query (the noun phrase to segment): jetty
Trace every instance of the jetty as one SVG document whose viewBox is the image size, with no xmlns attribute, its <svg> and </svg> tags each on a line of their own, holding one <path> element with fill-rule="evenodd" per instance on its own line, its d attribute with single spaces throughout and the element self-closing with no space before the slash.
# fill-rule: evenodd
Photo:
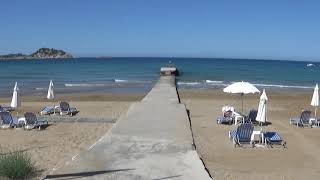
<svg viewBox="0 0 320 180">
<path fill-rule="evenodd" d="M 179 72 L 177 68 L 176 68 L 174 64 L 171 63 L 171 61 L 169 61 L 169 64 L 168 64 L 160 69 L 160 75 L 163 76 L 179 76 Z"/>
<path fill-rule="evenodd" d="M 193 137 L 188 114 L 185 105 L 180 102 L 179 96 L 176 87 L 176 80 L 174 75 L 159 76 L 160 78 L 151 91 L 141 101 L 131 105 L 127 112 L 122 115 L 107 134 L 106 134 L 86 151 L 74 157 L 63 166 L 53 172 L 44 179 L 66 179 L 70 178 L 89 179 L 117 179 L 122 180 L 135 179 L 158 180 L 162 179 L 189 180 L 209 180 L 211 178 L 197 152 L 195 148 Z"/>
</svg>

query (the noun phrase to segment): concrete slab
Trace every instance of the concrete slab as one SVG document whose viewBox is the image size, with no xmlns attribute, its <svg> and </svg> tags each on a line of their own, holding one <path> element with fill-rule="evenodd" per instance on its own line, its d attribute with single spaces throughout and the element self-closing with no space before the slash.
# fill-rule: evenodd
<svg viewBox="0 0 320 180">
<path fill-rule="evenodd" d="M 48 179 L 67 179 L 71 178 L 88 179 L 150 179 L 189 179 L 204 180 L 211 179 L 194 148 L 188 117 L 185 106 L 179 102 L 175 84 L 175 77 L 171 76 L 160 77 L 158 82 L 154 87 L 142 101 L 131 105 L 127 113 L 123 114 L 109 132 L 103 137 L 90 149 L 71 161 L 65 166 L 46 178 Z"/>
</svg>

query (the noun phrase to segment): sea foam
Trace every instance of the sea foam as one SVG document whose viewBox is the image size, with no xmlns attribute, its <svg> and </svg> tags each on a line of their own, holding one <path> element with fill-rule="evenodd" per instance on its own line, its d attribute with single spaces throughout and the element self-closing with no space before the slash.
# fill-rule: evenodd
<svg viewBox="0 0 320 180">
<path fill-rule="evenodd" d="M 106 86 L 106 84 L 95 84 L 83 83 L 73 84 L 67 83 L 66 82 L 65 87 L 100 87 L 98 86 L 102 87 L 100 86 Z"/>
</svg>

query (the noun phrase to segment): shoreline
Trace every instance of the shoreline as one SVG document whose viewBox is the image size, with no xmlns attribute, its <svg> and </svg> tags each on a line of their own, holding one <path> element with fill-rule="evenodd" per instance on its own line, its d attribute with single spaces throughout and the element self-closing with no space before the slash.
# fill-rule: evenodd
<svg viewBox="0 0 320 180">
<path fill-rule="evenodd" d="M 58 94 L 57 93 L 54 101 L 56 102 L 64 100 L 65 101 L 138 101 L 144 97 L 146 93 L 88 93 L 82 92 L 84 93 L 74 93 Z M 48 100 L 45 96 L 27 95 L 26 96 L 20 95 L 21 102 L 35 102 L 33 101 L 42 102 L 53 102 L 52 100 Z M 0 97 L 0 103 L 6 102 L 10 103 L 11 101 L 11 97 Z"/>
<path fill-rule="evenodd" d="M 109 100 L 114 101 L 112 100 L 119 101 L 138 101 L 142 99 L 149 91 L 137 92 L 136 91 L 132 92 L 118 92 L 90 92 L 62 93 L 56 94 L 55 101 L 65 100 L 80 101 L 88 101 L 86 100 L 95 101 L 104 101 Z M 281 95 L 287 95 L 291 96 L 304 95 L 312 97 L 313 89 L 300 89 L 296 90 L 292 89 L 266 89 L 267 94 L 273 94 L 281 97 Z M 204 94 L 217 93 L 223 96 L 225 95 L 232 96 L 237 96 L 237 94 L 229 94 L 222 91 L 223 88 L 178 88 L 178 91 L 184 93 L 192 93 L 196 91 L 201 93 L 203 97 Z M 53 102 L 46 99 L 46 95 L 37 95 L 29 94 L 25 95 L 20 93 L 21 102 L 25 101 L 27 102 L 34 101 Z M 0 103 L 6 101 L 11 102 L 11 93 L 10 96 L 0 96 Z M 264 88 L 259 88 L 260 92 Z M 197 92 L 193 95 L 197 96 Z M 247 95 L 251 97 L 251 94 Z"/>
</svg>

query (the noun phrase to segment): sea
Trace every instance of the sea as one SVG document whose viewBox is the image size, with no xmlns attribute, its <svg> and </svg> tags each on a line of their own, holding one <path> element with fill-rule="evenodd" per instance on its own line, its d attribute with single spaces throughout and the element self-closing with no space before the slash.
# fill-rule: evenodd
<svg viewBox="0 0 320 180">
<path fill-rule="evenodd" d="M 141 58 L 135 57 L 118 57 L 116 58 L 89 58 L 55 59 L 11 60 L 0 60 L 0 96 L 3 97 L 11 96 L 14 83 L 17 82 L 19 87 L 19 93 L 23 95 L 28 95 L 45 96 L 50 80 L 53 80 L 54 84 L 55 93 L 80 93 L 84 92 L 97 93 L 144 93 L 150 90 L 159 77 L 159 68 L 171 62 L 180 70 L 180 75 L 177 79 L 178 88 L 195 89 L 222 89 L 233 82 L 246 81 L 256 85 L 258 89 L 297 90 L 302 90 L 311 91 L 315 84 L 320 81 L 320 62 L 272 60 L 239 59 L 217 58 L 163 58 L 145 57 Z"/>
</svg>

